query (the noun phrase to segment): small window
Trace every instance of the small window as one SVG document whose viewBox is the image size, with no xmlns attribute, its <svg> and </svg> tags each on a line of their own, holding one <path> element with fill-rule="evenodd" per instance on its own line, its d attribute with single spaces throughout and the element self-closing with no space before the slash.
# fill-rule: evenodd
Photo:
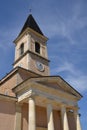
<svg viewBox="0 0 87 130">
<path fill-rule="evenodd" d="M 35 52 L 36 52 L 40 54 L 40 44 L 37 42 L 35 42 Z"/>
<path fill-rule="evenodd" d="M 22 43 L 20 47 L 20 54 L 21 56 L 24 52 L 24 43 Z"/>
</svg>

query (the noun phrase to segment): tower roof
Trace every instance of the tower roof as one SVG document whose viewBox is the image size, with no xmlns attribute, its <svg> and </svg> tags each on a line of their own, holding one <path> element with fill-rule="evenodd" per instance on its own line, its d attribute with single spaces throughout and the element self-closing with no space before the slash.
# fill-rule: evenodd
<svg viewBox="0 0 87 130">
<path fill-rule="evenodd" d="M 43 34 L 35 20 L 31 14 L 30 14 L 27 19 L 19 35 L 22 34 L 22 33 L 25 29 L 29 27 L 30 28 L 42 35 L 43 35 Z"/>
</svg>

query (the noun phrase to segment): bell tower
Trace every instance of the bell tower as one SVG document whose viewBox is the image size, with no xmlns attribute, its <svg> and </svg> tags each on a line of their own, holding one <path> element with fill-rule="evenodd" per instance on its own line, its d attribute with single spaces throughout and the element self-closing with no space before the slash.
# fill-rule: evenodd
<svg viewBox="0 0 87 130">
<path fill-rule="evenodd" d="M 15 45 L 15 60 L 13 66 L 14 68 L 18 66 L 19 66 L 26 69 L 36 73 L 44 76 L 48 76 L 49 74 L 49 62 L 47 52 L 47 41 L 48 39 L 44 35 L 40 29 L 38 25 L 31 14 L 30 14 L 27 19 L 21 31 L 18 36 L 14 41 Z"/>
</svg>

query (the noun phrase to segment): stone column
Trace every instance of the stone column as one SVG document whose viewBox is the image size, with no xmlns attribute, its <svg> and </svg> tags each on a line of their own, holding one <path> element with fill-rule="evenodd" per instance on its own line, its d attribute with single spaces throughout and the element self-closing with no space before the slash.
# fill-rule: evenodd
<svg viewBox="0 0 87 130">
<path fill-rule="evenodd" d="M 17 103 L 16 106 L 16 111 L 15 124 L 15 130 L 21 130 L 21 114 L 22 116 L 21 111 L 21 106 L 23 106 Z"/>
<path fill-rule="evenodd" d="M 69 130 L 68 120 L 67 116 L 66 109 L 64 105 L 62 105 L 61 110 L 61 115 L 62 119 L 61 117 L 62 121 L 62 126 L 63 130 Z"/>
<path fill-rule="evenodd" d="M 31 96 L 29 99 L 29 105 L 28 118 L 29 123 L 28 126 L 28 130 L 36 130 L 36 118 L 35 114 L 36 116 L 35 109 L 35 102 L 33 98 Z"/>
<path fill-rule="evenodd" d="M 54 126 L 53 115 L 52 106 L 49 104 L 48 103 L 47 110 L 47 114 L 48 126 L 48 130 L 54 130 Z"/>
<path fill-rule="evenodd" d="M 78 113 L 78 110 L 74 110 L 74 114 L 76 125 L 76 130 L 82 130 L 80 121 L 80 117 Z"/>
</svg>

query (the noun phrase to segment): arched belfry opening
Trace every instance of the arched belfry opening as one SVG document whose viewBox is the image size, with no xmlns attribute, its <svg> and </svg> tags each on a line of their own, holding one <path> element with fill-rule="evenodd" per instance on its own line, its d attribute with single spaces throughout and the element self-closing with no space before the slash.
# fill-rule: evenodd
<svg viewBox="0 0 87 130">
<path fill-rule="evenodd" d="M 40 54 L 40 44 L 37 42 L 35 42 L 35 52 Z"/>
<path fill-rule="evenodd" d="M 20 56 L 23 55 L 24 51 L 24 44 L 23 42 L 20 46 Z"/>
</svg>

